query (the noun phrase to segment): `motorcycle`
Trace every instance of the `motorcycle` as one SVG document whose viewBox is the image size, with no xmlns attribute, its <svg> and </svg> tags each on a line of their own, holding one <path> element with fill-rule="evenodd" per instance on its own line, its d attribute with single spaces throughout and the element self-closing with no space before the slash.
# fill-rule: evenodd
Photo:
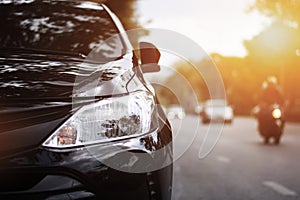
<svg viewBox="0 0 300 200">
<path fill-rule="evenodd" d="M 283 109 L 280 105 L 275 103 L 275 104 L 266 105 L 262 105 L 258 107 L 257 113 L 258 127 L 259 134 L 264 138 L 264 143 L 267 145 L 272 137 L 274 144 L 279 144 L 280 142 L 281 137 L 283 133 L 284 124 L 285 122 L 284 117 L 284 113 Z"/>
</svg>

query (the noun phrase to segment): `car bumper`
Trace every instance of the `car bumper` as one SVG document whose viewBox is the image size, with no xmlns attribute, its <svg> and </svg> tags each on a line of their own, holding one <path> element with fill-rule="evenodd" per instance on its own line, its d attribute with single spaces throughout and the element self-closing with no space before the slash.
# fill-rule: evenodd
<svg viewBox="0 0 300 200">
<path fill-rule="evenodd" d="M 74 149 L 70 151 L 60 151 L 38 147 L 30 150 L 0 159 L 0 199 L 46 199 L 50 200 L 57 199 L 142 199 L 171 199 L 172 177 L 172 137 L 169 129 L 165 127 L 160 132 L 156 131 L 140 137 L 116 142 L 108 144 L 102 144 L 87 148 L 86 147 Z M 150 171 L 136 173 L 135 169 L 140 169 L 142 166 L 147 166 Z M 129 164 L 132 156 L 137 157 L 136 162 Z M 141 154 L 143 159 L 138 158 Z"/>
</svg>

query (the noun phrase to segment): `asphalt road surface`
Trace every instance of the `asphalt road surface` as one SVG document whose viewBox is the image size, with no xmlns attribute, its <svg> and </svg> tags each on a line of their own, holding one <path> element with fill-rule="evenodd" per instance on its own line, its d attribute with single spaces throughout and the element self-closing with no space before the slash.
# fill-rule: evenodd
<svg viewBox="0 0 300 200">
<path fill-rule="evenodd" d="M 231 125 L 225 125 L 224 127 L 220 124 L 203 125 L 196 116 L 188 116 L 183 120 L 175 119 L 170 121 L 175 131 L 175 155 L 174 172 L 173 195 L 172 199 L 177 200 L 267 200 L 291 200 L 300 199 L 300 124 L 294 123 L 287 123 L 284 132 L 280 146 L 270 144 L 265 146 L 262 139 L 258 134 L 256 128 L 257 124 L 254 118 L 240 117 L 236 117 Z"/>
</svg>

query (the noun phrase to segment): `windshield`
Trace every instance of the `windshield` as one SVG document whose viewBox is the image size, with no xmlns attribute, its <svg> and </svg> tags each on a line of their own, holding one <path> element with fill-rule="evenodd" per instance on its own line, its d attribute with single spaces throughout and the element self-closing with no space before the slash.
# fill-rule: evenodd
<svg viewBox="0 0 300 200">
<path fill-rule="evenodd" d="M 14 48 L 39 49 L 53 51 L 74 53 L 87 55 L 91 58 L 104 61 L 119 57 L 124 53 L 124 46 L 121 40 L 117 34 L 119 32 L 111 18 L 101 5 L 89 2 L 56 1 L 52 2 L 48 1 L 20 1 L 24 3 L 13 3 L 9 1 L 0 1 L 0 23 L 1 27 L 0 36 L 0 48 Z M 93 53 L 91 54 L 92 49 Z"/>
</svg>

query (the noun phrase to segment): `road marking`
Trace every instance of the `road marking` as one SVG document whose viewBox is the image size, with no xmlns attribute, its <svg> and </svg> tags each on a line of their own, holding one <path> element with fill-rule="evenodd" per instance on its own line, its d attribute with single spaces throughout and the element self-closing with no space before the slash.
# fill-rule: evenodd
<svg viewBox="0 0 300 200">
<path fill-rule="evenodd" d="M 278 183 L 271 181 L 264 181 L 263 184 L 264 185 L 272 189 L 278 193 L 285 196 L 297 196 L 297 193 L 296 192 L 289 189 Z"/>
<path fill-rule="evenodd" d="M 231 161 L 228 157 L 222 156 L 217 156 L 217 160 L 220 162 L 227 163 L 227 164 L 231 162 Z"/>
</svg>

